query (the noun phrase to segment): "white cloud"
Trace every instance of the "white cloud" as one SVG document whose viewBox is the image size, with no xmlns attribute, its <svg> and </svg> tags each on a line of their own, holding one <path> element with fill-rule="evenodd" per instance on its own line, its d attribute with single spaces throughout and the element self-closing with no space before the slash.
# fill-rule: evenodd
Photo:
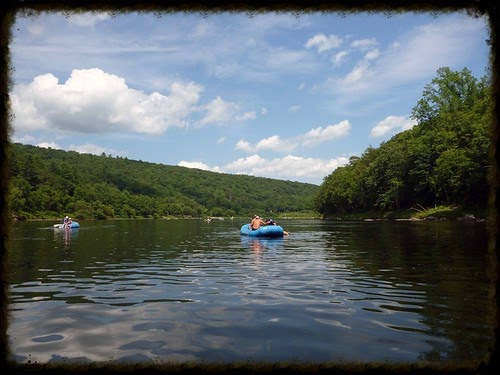
<svg viewBox="0 0 500 375">
<path fill-rule="evenodd" d="M 301 108 L 301 106 L 299 105 L 292 105 L 294 106 L 290 106 L 288 110 L 290 111 L 288 112 L 296 112 L 300 110 Z"/>
<path fill-rule="evenodd" d="M 351 126 L 348 120 L 344 120 L 339 123 L 333 125 L 329 125 L 324 128 L 320 127 L 313 129 L 308 132 L 302 137 L 300 137 L 303 145 L 308 146 L 317 144 L 325 142 L 334 139 L 345 137 L 350 132 Z"/>
<path fill-rule="evenodd" d="M 36 146 L 44 148 L 58 149 L 62 149 L 63 148 L 56 143 L 54 142 L 41 142 L 36 145 Z"/>
<path fill-rule="evenodd" d="M 103 147 L 93 144 L 89 144 L 75 145 L 73 144 L 66 148 L 69 151 L 74 151 L 79 153 L 86 154 L 100 155 L 104 153 L 108 155 L 119 156 L 117 155 L 123 156 L 127 153 L 119 151 L 118 150 Z M 51 142 L 43 141 L 36 143 L 35 141 L 37 147 L 56 149 L 60 150 L 65 149 L 57 143 L 52 141 Z M 24 142 L 27 143 L 35 143 L 33 142 Z"/>
<path fill-rule="evenodd" d="M 432 78 L 440 67 L 445 66 L 463 68 L 463 64 L 469 56 L 467 51 L 478 48 L 478 37 L 485 25 L 471 17 L 461 16 L 447 17 L 417 28 L 410 30 L 389 46 L 382 48 L 372 49 L 377 43 L 374 39 L 352 42 L 353 47 L 369 49 L 364 55 L 344 77 L 338 76 L 330 76 L 324 85 L 337 100 L 337 105 L 351 104 L 360 101 L 366 102 L 375 96 L 380 100 L 383 95 L 393 95 L 394 88 Z"/>
<path fill-rule="evenodd" d="M 345 165 L 350 161 L 345 157 L 339 157 L 335 159 L 324 160 L 313 158 L 307 158 L 290 155 L 281 158 L 269 159 L 261 158 L 258 154 L 254 154 L 245 158 L 241 158 L 232 162 L 220 169 L 226 173 L 245 174 L 262 177 L 266 177 L 279 178 L 298 181 L 310 182 L 315 181 L 326 176 L 339 167 Z"/>
<path fill-rule="evenodd" d="M 240 140 L 236 143 L 235 148 L 235 149 L 240 150 L 247 152 L 252 152 L 253 148 L 251 144 L 248 142 L 244 140 Z"/>
<path fill-rule="evenodd" d="M 234 119 L 237 121 L 241 121 L 252 120 L 256 118 L 256 115 L 254 111 L 248 111 L 250 112 L 246 112 L 240 115 L 236 115 Z"/>
<path fill-rule="evenodd" d="M 341 51 L 334 55 L 334 57 L 332 57 L 332 62 L 336 65 L 340 65 L 345 59 L 348 55 L 348 52 L 346 51 Z"/>
<path fill-rule="evenodd" d="M 368 78 L 373 75 L 373 73 L 370 69 L 370 66 L 367 60 L 362 60 L 358 62 L 358 63 L 345 78 L 344 81 L 347 84 L 364 80 Z"/>
<path fill-rule="evenodd" d="M 356 40 L 351 43 L 351 47 L 363 50 L 370 48 L 378 44 L 377 40 L 374 38 L 370 38 L 372 39 L 364 39 Z"/>
<path fill-rule="evenodd" d="M 219 167 L 210 167 L 206 164 L 202 162 L 192 162 L 184 161 L 185 160 L 181 161 L 176 165 L 183 167 L 198 169 L 210 171 L 215 172 L 221 172 Z"/>
<path fill-rule="evenodd" d="M 289 140 L 283 140 L 277 135 L 276 135 L 260 140 L 255 146 L 255 151 L 265 150 L 269 150 L 283 152 L 288 152 L 293 150 L 297 146 Z"/>
<path fill-rule="evenodd" d="M 99 68 L 81 70 L 73 70 L 66 82 L 62 83 L 52 74 L 39 75 L 29 84 L 16 86 L 11 95 L 12 110 L 15 116 L 13 123 L 14 129 L 29 131 L 40 130 L 56 130 L 64 132 L 91 133 L 102 133 L 120 131 L 129 131 L 156 135 L 164 133 L 169 127 L 184 127 L 196 121 L 190 117 L 199 112 L 205 116 L 197 123 L 202 125 L 226 122 L 231 120 L 242 121 L 255 118 L 255 114 L 251 111 L 240 115 L 238 105 L 225 101 L 218 97 L 204 106 L 199 106 L 200 97 L 203 90 L 202 86 L 193 82 L 175 82 L 170 85 L 168 96 L 155 92 L 148 95 L 141 91 L 129 88 L 123 78 L 104 72 Z"/>
<path fill-rule="evenodd" d="M 78 26 L 85 27 L 93 26 L 99 22 L 107 20 L 111 18 L 110 14 L 106 12 L 95 12 L 97 13 L 89 12 L 82 13 L 75 13 L 68 17 L 68 23 L 74 24 Z"/>
<path fill-rule="evenodd" d="M 379 49 L 375 48 L 375 49 L 369 51 L 364 55 L 364 59 L 369 60 L 373 60 L 379 57 L 380 53 Z"/>
<path fill-rule="evenodd" d="M 331 49 L 338 48 L 342 43 L 342 39 L 334 34 L 327 36 L 322 33 L 320 33 L 307 40 L 305 47 L 309 49 L 310 48 L 317 48 L 318 52 L 323 52 L 327 51 Z"/>
<path fill-rule="evenodd" d="M 407 118 L 403 116 L 388 116 L 383 120 L 377 123 L 372 129 L 370 133 L 371 137 L 381 137 L 390 134 L 394 134 L 406 130 L 410 129 L 417 124 L 416 122 Z"/>
<path fill-rule="evenodd" d="M 279 136 L 275 135 L 270 137 L 265 138 L 252 145 L 248 142 L 244 140 L 239 140 L 236 144 L 234 149 L 239 150 L 246 152 L 269 151 L 287 152 L 291 151 L 295 149 L 296 145 L 293 141 L 289 140 L 282 140 Z"/>
<path fill-rule="evenodd" d="M 199 125 L 214 124 L 226 122 L 232 119 L 239 109 L 237 105 L 233 103 L 226 102 L 219 97 L 218 97 L 203 107 L 207 113 L 198 123 Z"/>
<path fill-rule="evenodd" d="M 348 120 L 344 120 L 337 124 L 329 125 L 324 128 L 320 127 L 313 129 L 304 134 L 288 139 L 282 139 L 277 135 L 265 138 L 253 145 L 244 140 L 240 140 L 235 144 L 235 149 L 247 152 L 269 151 L 286 152 L 290 152 L 294 150 L 299 146 L 307 146 L 316 145 L 327 141 L 344 137 L 349 133 L 351 126 Z"/>
<path fill-rule="evenodd" d="M 68 147 L 68 150 L 73 151 L 84 154 L 102 155 L 103 152 L 107 155 L 120 156 L 125 156 L 127 152 L 123 152 L 113 149 L 107 148 L 92 144 L 74 145 L 73 144 Z"/>
</svg>

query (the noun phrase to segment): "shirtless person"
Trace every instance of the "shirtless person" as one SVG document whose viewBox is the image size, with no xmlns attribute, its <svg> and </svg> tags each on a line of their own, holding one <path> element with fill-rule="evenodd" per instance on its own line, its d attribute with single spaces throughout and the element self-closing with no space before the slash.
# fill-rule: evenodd
<svg viewBox="0 0 500 375">
<path fill-rule="evenodd" d="M 257 215 L 255 215 L 252 220 L 250 226 L 250 227 L 252 230 L 256 230 L 260 228 L 262 226 L 267 224 Z"/>
</svg>

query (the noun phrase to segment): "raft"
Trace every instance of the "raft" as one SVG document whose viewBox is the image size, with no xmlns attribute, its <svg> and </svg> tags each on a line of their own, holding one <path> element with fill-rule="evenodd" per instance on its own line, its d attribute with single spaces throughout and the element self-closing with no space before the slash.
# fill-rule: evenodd
<svg viewBox="0 0 500 375">
<path fill-rule="evenodd" d="M 54 224 L 54 229 L 72 229 L 79 228 L 80 226 L 78 222 L 74 221 L 72 221 L 72 223 L 68 226 L 67 226 L 64 224 Z"/>
<path fill-rule="evenodd" d="M 253 230 L 250 228 L 250 224 L 244 224 L 240 230 L 240 235 L 247 235 L 253 237 L 284 237 L 284 230 L 281 226 L 277 225 L 273 225 L 261 226 L 258 230 Z"/>
</svg>

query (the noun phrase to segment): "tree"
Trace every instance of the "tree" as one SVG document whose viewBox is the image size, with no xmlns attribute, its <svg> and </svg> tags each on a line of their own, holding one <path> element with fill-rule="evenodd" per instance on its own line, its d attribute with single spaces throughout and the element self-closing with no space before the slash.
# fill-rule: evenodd
<svg viewBox="0 0 500 375">
<path fill-rule="evenodd" d="M 473 77 L 467 68 L 457 73 L 447 68 L 440 68 L 432 82 L 425 87 L 422 97 L 412 111 L 412 117 L 418 121 L 417 126 L 396 135 L 376 149 L 370 148 L 359 158 L 351 158 L 348 166 L 336 169 L 324 181 L 315 200 L 315 207 L 322 214 L 376 209 L 382 212 L 394 209 L 409 208 L 416 204 L 432 206 L 437 204 L 474 205 L 485 207 L 488 195 L 487 182 L 489 139 L 492 113 L 491 89 L 486 76 L 479 80 Z"/>
</svg>

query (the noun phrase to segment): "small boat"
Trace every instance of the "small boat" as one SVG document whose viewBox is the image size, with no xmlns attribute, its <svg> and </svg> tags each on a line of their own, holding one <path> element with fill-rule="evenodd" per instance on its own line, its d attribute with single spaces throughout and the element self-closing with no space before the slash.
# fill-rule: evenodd
<svg viewBox="0 0 500 375">
<path fill-rule="evenodd" d="M 240 235 L 246 235 L 254 237 L 284 237 L 284 230 L 281 226 L 277 225 L 270 225 L 262 226 L 256 230 L 252 230 L 249 224 L 244 224 L 240 230 Z"/>
<path fill-rule="evenodd" d="M 74 221 L 72 221 L 71 224 L 61 224 L 63 223 L 58 224 L 54 224 L 54 229 L 72 229 L 79 228 L 80 226 L 78 222 Z"/>
</svg>

